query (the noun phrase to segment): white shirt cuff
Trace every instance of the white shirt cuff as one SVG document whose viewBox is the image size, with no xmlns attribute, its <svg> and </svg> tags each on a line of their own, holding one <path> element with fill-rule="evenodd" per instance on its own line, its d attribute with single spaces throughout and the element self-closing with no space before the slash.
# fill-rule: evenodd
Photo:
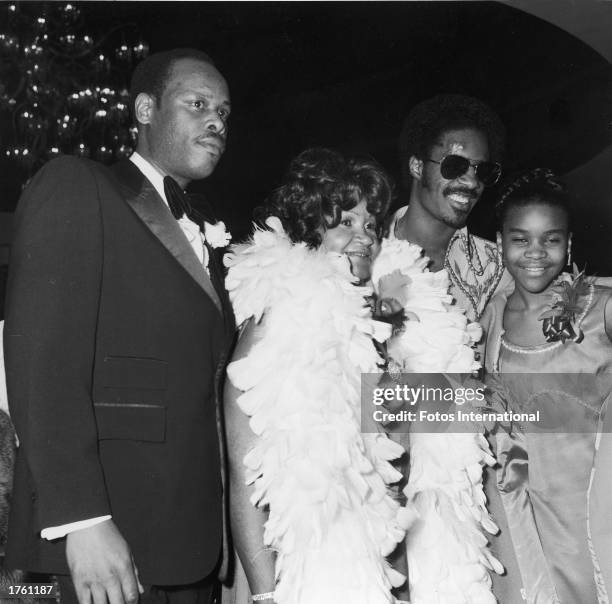
<svg viewBox="0 0 612 604">
<path fill-rule="evenodd" d="M 91 527 L 104 521 L 111 519 L 111 515 L 104 515 L 106 516 L 97 517 L 89 519 L 58 526 L 45 528 L 41 532 L 41 537 L 48 540 L 52 540 L 64 537 L 69 533 L 82 529 Z"/>
</svg>

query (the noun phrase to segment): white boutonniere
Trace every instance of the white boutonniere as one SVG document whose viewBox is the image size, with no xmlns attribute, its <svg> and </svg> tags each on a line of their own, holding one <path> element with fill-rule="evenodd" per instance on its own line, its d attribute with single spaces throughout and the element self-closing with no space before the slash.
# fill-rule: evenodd
<svg viewBox="0 0 612 604">
<path fill-rule="evenodd" d="M 227 231 L 224 222 L 220 221 L 215 224 L 212 224 L 205 221 L 204 224 L 204 236 L 208 244 L 213 248 L 222 248 L 227 246 L 231 240 L 231 233 Z"/>
</svg>

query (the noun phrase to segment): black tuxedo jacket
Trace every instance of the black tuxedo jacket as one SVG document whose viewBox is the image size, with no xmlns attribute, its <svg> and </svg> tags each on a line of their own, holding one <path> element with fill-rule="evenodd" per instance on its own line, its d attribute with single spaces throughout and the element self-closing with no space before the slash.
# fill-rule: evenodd
<svg viewBox="0 0 612 604">
<path fill-rule="evenodd" d="M 35 177 L 19 202 L 10 263 L 4 340 L 10 410 L 20 440 L 8 541 L 8 566 L 35 571 L 66 574 L 65 539 L 50 542 L 40 539 L 40 529 L 110 514 L 131 547 L 143 583 L 166 585 L 192 583 L 208 575 L 218 564 L 222 540 L 222 422 L 218 402 L 219 382 L 234 332 L 234 320 L 217 259 L 212 253 L 209 279 L 184 234 L 151 184 L 129 160 L 110 169 L 86 160 L 63 157 L 48 163 Z"/>
</svg>

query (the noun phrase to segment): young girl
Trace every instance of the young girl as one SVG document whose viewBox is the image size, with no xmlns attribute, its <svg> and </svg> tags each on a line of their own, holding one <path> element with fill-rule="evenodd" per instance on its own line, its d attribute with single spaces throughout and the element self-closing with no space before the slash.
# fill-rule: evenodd
<svg viewBox="0 0 612 604">
<path fill-rule="evenodd" d="M 529 427 L 512 425 L 495 433 L 497 460 L 496 492 L 490 506 L 503 530 L 494 550 L 508 570 L 505 583 L 498 585 L 497 596 L 501 602 L 560 602 L 569 604 L 607 602 L 612 594 L 612 538 L 609 475 L 612 460 L 609 431 L 610 418 L 605 419 L 612 378 L 612 289 L 600 287 L 582 276 L 562 273 L 571 256 L 571 234 L 569 228 L 568 194 L 559 179 L 548 170 L 538 169 L 524 173 L 505 188 L 498 205 L 500 225 L 498 240 L 506 266 L 516 283 L 512 294 L 494 296 L 482 320 L 486 335 L 485 366 L 492 374 L 498 395 L 512 411 L 540 411 L 539 420 Z"/>
</svg>

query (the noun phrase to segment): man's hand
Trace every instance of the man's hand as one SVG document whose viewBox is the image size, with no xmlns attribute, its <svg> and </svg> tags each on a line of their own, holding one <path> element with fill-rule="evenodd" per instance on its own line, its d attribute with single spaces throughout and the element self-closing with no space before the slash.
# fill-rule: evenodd
<svg viewBox="0 0 612 604">
<path fill-rule="evenodd" d="M 77 596 L 80 604 L 114 604 L 134 604 L 138 602 L 139 592 L 144 593 L 138 578 L 138 572 L 127 543 L 123 538 L 112 520 L 106 520 L 94 526 L 68 533 L 66 544 L 66 555 Z"/>
</svg>

